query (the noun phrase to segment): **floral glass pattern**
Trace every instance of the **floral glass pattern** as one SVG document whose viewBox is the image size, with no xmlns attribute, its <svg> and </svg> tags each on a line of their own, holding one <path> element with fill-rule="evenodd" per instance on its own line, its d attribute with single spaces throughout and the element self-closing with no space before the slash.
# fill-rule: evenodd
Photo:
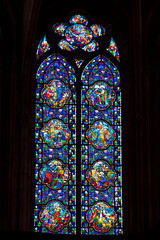
<svg viewBox="0 0 160 240">
<path fill-rule="evenodd" d="M 51 201 L 45 205 L 44 209 L 41 210 L 39 214 L 39 218 L 43 225 L 50 231 L 54 233 L 54 232 L 58 232 L 67 225 L 71 218 L 71 214 L 67 208 L 59 201 Z"/>
<path fill-rule="evenodd" d="M 72 51 L 78 48 L 78 47 L 84 50 L 85 51 L 92 52 L 98 50 L 99 46 L 98 42 L 97 42 L 92 38 L 96 38 L 101 36 L 105 34 L 105 30 L 104 27 L 98 24 L 93 24 L 90 26 L 88 26 L 88 21 L 85 16 L 80 15 L 76 15 L 71 17 L 70 21 L 69 21 L 71 25 L 70 26 L 65 23 L 58 23 L 52 26 L 54 27 L 52 28 L 54 32 L 59 34 L 64 37 L 66 39 L 62 39 L 59 43 L 59 47 L 63 50 L 70 51 Z"/>
<path fill-rule="evenodd" d="M 112 186 L 113 186 L 114 183 L 117 177 L 117 174 L 113 167 L 114 166 L 109 165 L 106 161 L 102 160 L 97 160 L 91 165 L 90 169 L 87 170 L 86 175 L 87 180 L 91 183 L 94 188 L 98 190 L 105 190 Z"/>
<path fill-rule="evenodd" d="M 41 138 L 43 139 L 45 143 L 51 147 L 55 148 L 59 148 L 68 143 L 69 140 L 71 136 L 71 133 L 67 125 L 62 122 L 61 120 L 55 119 L 51 119 L 48 123 L 44 124 L 43 128 L 41 129 L 40 134 Z"/>
<path fill-rule="evenodd" d="M 86 133 L 86 137 L 93 146 L 97 149 L 105 149 L 110 146 L 109 145 L 113 144 L 113 143 L 116 138 L 116 133 L 112 127 L 107 122 L 101 120 L 97 121 L 92 125 L 90 127 L 87 131 Z"/>
<path fill-rule="evenodd" d="M 90 104 L 94 106 L 96 109 L 103 110 L 107 109 L 110 105 L 112 105 L 116 98 L 116 94 L 113 89 L 113 87 L 109 86 L 106 82 L 102 81 L 98 81 L 93 84 L 86 93 L 86 97 Z"/>
<path fill-rule="evenodd" d="M 70 89 L 66 87 L 66 86 L 62 81 L 55 79 L 53 80 L 52 80 L 46 84 L 45 85 L 41 92 L 41 95 L 44 100 L 50 107 L 55 108 L 60 108 L 64 106 L 70 98 L 71 97 L 71 93 Z"/>
<path fill-rule="evenodd" d="M 98 232 L 104 233 L 108 231 L 109 231 L 109 229 L 113 227 L 113 226 L 117 220 L 117 216 L 116 211 L 115 213 L 113 206 L 112 208 L 109 204 L 102 202 L 97 202 L 90 208 L 86 214 L 86 218 L 90 225 Z"/>
<path fill-rule="evenodd" d="M 42 40 L 40 40 L 37 50 L 36 54 L 37 60 L 41 57 L 39 56 L 41 56 L 46 52 L 51 49 L 50 46 L 47 41 L 46 36 L 47 35 L 45 35 Z"/>
<path fill-rule="evenodd" d="M 68 184 L 68 182 L 71 176 L 71 174 L 70 170 L 69 170 L 67 165 L 62 162 L 61 160 L 57 159 L 51 159 L 45 164 L 43 164 L 43 167 L 42 167 L 39 172 L 41 180 L 42 178 L 42 183 L 47 185 L 47 187 L 52 189 L 55 190 L 62 188 L 64 185 Z"/>
</svg>

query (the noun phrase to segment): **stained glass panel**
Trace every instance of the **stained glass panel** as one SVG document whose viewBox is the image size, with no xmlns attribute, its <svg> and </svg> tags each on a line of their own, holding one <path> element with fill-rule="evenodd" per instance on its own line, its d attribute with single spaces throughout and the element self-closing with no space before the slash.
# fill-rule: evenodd
<svg viewBox="0 0 160 240">
<path fill-rule="evenodd" d="M 78 14 L 73 16 L 72 16 L 70 20 L 68 21 L 72 24 L 79 24 L 88 25 L 88 21 L 86 17 Z"/>
<path fill-rule="evenodd" d="M 121 91 L 119 86 L 120 82 L 120 76 L 118 70 L 110 60 L 102 56 L 99 56 L 88 63 L 83 72 L 81 77 L 83 84 L 81 93 L 82 97 L 81 114 L 82 114 L 81 123 L 81 145 L 81 169 L 82 173 L 81 184 L 82 188 L 81 195 L 81 201 L 82 207 L 81 216 L 82 220 L 81 227 L 81 234 L 89 235 L 106 234 L 122 234 L 123 228 L 122 218 L 123 214 L 122 209 L 122 171 L 121 128 Z"/>
<path fill-rule="evenodd" d="M 65 30 L 67 29 L 68 25 L 64 23 L 60 23 L 53 25 L 52 30 L 56 33 L 57 33 L 62 36 L 66 35 L 65 34 Z"/>
<path fill-rule="evenodd" d="M 76 93 L 74 85 L 76 80 L 74 70 L 62 56 L 55 54 L 53 54 L 43 61 L 37 72 L 36 109 L 36 151 L 35 188 L 35 231 L 40 232 L 49 232 L 61 234 L 76 234 L 76 163 Z"/>
<path fill-rule="evenodd" d="M 94 37 L 96 37 L 101 36 L 105 34 L 105 28 L 102 26 L 98 24 L 94 24 L 89 27 L 92 29 Z"/>
<path fill-rule="evenodd" d="M 76 60 L 74 60 L 78 68 L 80 68 L 82 64 L 84 61 L 85 60 L 74 59 Z"/>
<path fill-rule="evenodd" d="M 50 46 L 47 41 L 46 36 L 47 35 L 45 35 L 42 40 L 40 40 L 37 50 L 36 56 L 38 60 L 40 57 L 41 56 L 46 52 L 51 49 Z"/>
<path fill-rule="evenodd" d="M 107 52 L 108 50 L 115 58 L 116 56 L 116 58 L 120 63 L 120 57 L 119 53 L 118 48 L 113 38 L 114 37 L 111 37 L 110 44 L 109 43 L 109 48 L 107 48 Z"/>
<path fill-rule="evenodd" d="M 91 42 L 83 47 L 81 48 L 85 51 L 90 52 L 97 51 L 99 49 L 99 45 L 96 41 L 92 40 Z"/>
<path fill-rule="evenodd" d="M 100 48 L 98 42 L 93 39 L 94 37 L 96 38 L 105 35 L 105 28 L 102 26 L 98 24 L 93 24 L 90 26 L 88 26 L 88 20 L 83 16 L 78 14 L 71 17 L 70 21 L 69 21 L 71 25 L 70 26 L 64 23 L 58 23 L 54 25 L 53 25 L 52 29 L 54 32 L 59 34 L 65 38 L 66 39 L 61 39 L 58 45 L 62 50 L 71 51 L 72 51 L 78 48 L 82 48 L 84 51 L 91 52 L 96 51 Z"/>
<path fill-rule="evenodd" d="M 122 147 L 121 136 L 122 132 L 121 119 L 121 99 L 120 76 L 118 69 L 106 56 L 99 55 L 93 59 L 84 66 L 85 61 L 92 55 L 90 52 L 99 51 L 102 42 L 98 42 L 94 39 L 105 35 L 105 28 L 98 24 L 94 24 L 90 25 L 86 17 L 80 14 L 76 14 L 70 18 L 68 23 L 58 23 L 52 26 L 52 30 L 63 37 L 59 41 L 58 45 L 61 50 L 66 51 L 75 51 L 73 60 L 70 54 L 69 58 L 71 62 L 74 60 L 77 66 L 75 70 L 64 57 L 56 53 L 49 56 L 41 63 L 37 71 L 36 77 L 37 81 L 36 96 L 35 143 L 36 148 L 35 175 L 35 214 L 34 223 L 36 232 L 44 232 L 58 234 L 76 234 L 77 231 L 83 235 L 118 235 L 123 233 L 122 177 Z M 37 53 L 37 58 L 50 49 L 45 36 L 39 43 Z M 118 49 L 112 37 L 108 50 L 119 62 L 120 60 Z M 82 51 L 85 60 L 78 59 L 81 55 Z M 76 166 L 76 155 L 79 162 Z M 78 197 L 76 202 L 76 194 L 82 198 Z M 76 76 L 78 80 L 76 84 Z M 67 53 L 65 55 L 67 59 Z"/>
</svg>

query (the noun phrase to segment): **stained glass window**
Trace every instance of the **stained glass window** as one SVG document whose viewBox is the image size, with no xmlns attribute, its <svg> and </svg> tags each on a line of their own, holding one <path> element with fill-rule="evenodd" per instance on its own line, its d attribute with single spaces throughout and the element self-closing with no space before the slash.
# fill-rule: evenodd
<svg viewBox="0 0 160 240">
<path fill-rule="evenodd" d="M 56 35 L 61 35 L 62 39 L 58 43 L 59 49 L 68 52 L 69 59 L 65 53 L 65 58 L 58 53 L 53 53 L 40 63 L 36 76 L 37 85 L 36 92 L 36 112 L 35 135 L 36 146 L 35 177 L 35 220 L 34 224 L 36 232 L 48 232 L 56 234 L 109 235 L 118 235 L 123 233 L 122 177 L 122 147 L 121 136 L 122 132 L 121 125 L 121 99 L 120 74 L 115 64 L 109 60 L 108 56 L 105 56 L 106 49 L 104 49 L 104 55 L 99 54 L 100 44 L 94 38 L 103 38 L 105 35 L 105 28 L 98 24 L 90 24 L 87 18 L 80 14 L 76 14 L 69 19 L 68 23 L 57 23 L 53 25 L 52 30 Z M 71 64 L 69 53 L 77 49 L 81 50 L 85 59 L 78 59 L 78 54 Z M 96 51 L 98 55 L 86 63 L 85 57 Z"/>
<path fill-rule="evenodd" d="M 115 58 L 116 56 L 116 58 L 120 63 L 120 57 L 119 53 L 118 48 L 112 36 L 110 42 L 108 49 L 107 47 L 107 51 L 109 51 Z"/>
<path fill-rule="evenodd" d="M 121 157 L 122 153 L 121 148 L 121 103 L 120 76 L 117 68 L 110 60 L 103 56 L 98 56 L 88 63 L 84 70 L 81 77 L 83 84 L 81 93 L 82 97 L 82 103 L 81 108 L 82 112 L 81 125 L 82 137 L 81 144 L 81 160 L 82 178 L 81 182 L 82 188 L 82 197 L 81 201 L 82 209 L 82 234 L 121 234 L 122 232 L 122 161 Z"/>
<path fill-rule="evenodd" d="M 41 56 L 46 52 L 51 49 L 50 48 L 50 47 L 47 41 L 46 36 L 46 35 L 42 38 L 44 39 L 41 39 L 38 46 L 36 56 L 38 60 L 40 57 Z"/>
<path fill-rule="evenodd" d="M 75 81 L 76 81 L 74 69 L 70 65 L 63 57 L 57 54 L 53 54 L 43 61 L 37 71 L 36 108 L 36 161 L 35 184 L 35 230 L 39 232 L 49 232 L 67 234 L 75 234 L 76 216 L 76 170 L 75 166 L 76 162 L 76 100 Z"/>
</svg>

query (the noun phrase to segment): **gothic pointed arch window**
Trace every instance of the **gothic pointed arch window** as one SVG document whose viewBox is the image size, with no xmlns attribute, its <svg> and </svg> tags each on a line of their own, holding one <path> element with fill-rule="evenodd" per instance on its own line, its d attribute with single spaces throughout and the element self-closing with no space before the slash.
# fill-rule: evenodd
<svg viewBox="0 0 160 240">
<path fill-rule="evenodd" d="M 36 111 L 35 134 L 36 147 L 35 176 L 35 207 L 34 224 L 36 232 L 47 232 L 58 234 L 107 235 L 118 235 L 123 233 L 122 179 L 122 146 L 121 137 L 122 133 L 121 124 L 121 98 L 120 75 L 118 68 L 120 64 L 120 56 L 116 43 L 106 27 L 96 22 L 92 24 L 85 15 L 79 13 L 75 13 L 65 22 L 55 22 L 52 27 L 42 38 L 39 42 L 36 55 L 39 65 L 36 76 L 37 85 L 36 90 Z"/>
</svg>

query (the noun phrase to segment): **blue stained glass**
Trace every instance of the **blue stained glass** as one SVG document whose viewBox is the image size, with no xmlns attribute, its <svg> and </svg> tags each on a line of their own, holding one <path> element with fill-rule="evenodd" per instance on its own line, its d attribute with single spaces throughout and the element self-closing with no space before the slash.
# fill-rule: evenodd
<svg viewBox="0 0 160 240">
<path fill-rule="evenodd" d="M 93 52 L 99 50 L 100 46 L 96 40 L 105 34 L 106 29 L 99 24 L 90 24 L 85 16 L 77 14 L 70 18 L 68 23 L 58 23 L 53 25 L 52 30 L 57 34 L 62 35 L 57 47 L 64 51 L 74 51 L 74 60 L 79 69 L 76 68 L 81 75 L 82 85 L 76 84 L 75 70 L 64 57 L 56 53 L 49 56 L 40 64 L 36 74 L 37 84 L 36 92 L 35 149 L 35 231 L 40 232 L 64 234 L 76 234 L 76 219 L 81 219 L 81 235 L 118 235 L 123 233 L 123 215 L 122 192 L 122 146 L 121 135 L 122 131 L 121 114 L 121 99 L 120 76 L 118 69 L 109 59 L 104 56 L 100 55 L 94 58 L 84 66 L 85 60 L 78 59 L 79 55 L 75 55 L 81 51 L 85 51 L 88 56 Z M 37 59 L 50 49 L 45 35 L 39 44 L 37 51 Z M 112 37 L 109 46 L 106 50 L 110 52 L 119 62 L 120 60 L 118 49 Z M 81 207 L 76 202 L 77 181 L 76 170 L 81 171 L 81 180 L 79 177 L 78 182 L 81 186 L 79 194 L 81 194 Z M 76 166 L 76 153 L 81 148 L 81 155 L 77 160 L 81 162 Z M 81 104 L 77 104 L 76 93 L 78 97 L 81 92 Z M 77 108 L 81 108 L 81 119 L 76 114 Z M 81 128 L 81 135 L 77 137 L 77 126 Z M 76 139 L 82 142 L 78 147 Z M 77 215 L 75 209 L 79 209 Z"/>
<path fill-rule="evenodd" d="M 65 33 L 66 39 L 71 45 L 76 45 L 74 46 L 80 45 L 78 46 L 83 46 L 87 44 L 91 41 L 93 37 L 92 35 L 92 31 L 85 26 L 80 24 L 75 24 L 77 25 L 74 25 L 67 29 Z"/>
<path fill-rule="evenodd" d="M 81 214 L 82 221 L 81 226 L 81 234 L 86 235 L 91 235 L 108 234 L 106 235 L 122 234 L 123 230 L 122 216 L 123 212 L 122 205 L 122 184 L 121 133 L 121 91 L 119 86 L 120 82 L 120 76 L 118 71 L 114 64 L 110 60 L 103 56 L 98 56 L 91 60 L 84 69 L 81 78 L 83 85 L 81 92 L 82 96 L 81 116 L 81 145 L 82 143 L 81 152 L 82 157 L 81 160 L 82 177 L 81 182 L 82 187 L 81 196 L 82 211 Z M 105 170 L 109 173 L 109 180 L 107 177 Z M 99 168 L 100 163 L 105 163 L 100 166 Z"/>
<path fill-rule="evenodd" d="M 76 80 L 74 70 L 63 57 L 57 54 L 53 54 L 43 61 L 37 71 L 36 110 L 36 129 L 35 134 L 36 148 L 35 189 L 35 231 L 40 232 L 48 232 L 66 234 L 76 234 L 76 220 L 75 216 L 76 212 L 76 193 L 75 189 L 76 181 L 76 119 L 76 113 L 75 109 L 76 99 L 76 93 L 74 85 Z M 72 157 L 70 157 L 70 148 L 72 151 Z M 54 219 L 53 221 L 48 219 Z"/>
<path fill-rule="evenodd" d="M 85 60 L 81 60 L 75 59 L 75 62 L 78 68 L 80 68 L 82 64 L 84 61 Z"/>
<path fill-rule="evenodd" d="M 102 26 L 97 24 L 93 24 L 90 26 L 88 26 L 88 20 L 83 16 L 78 14 L 72 17 L 71 16 L 70 23 L 72 25 L 68 26 L 67 24 L 61 23 L 56 24 L 52 27 L 54 32 L 59 34 L 65 38 L 66 39 L 61 39 L 58 45 L 61 49 L 67 51 L 71 51 L 75 50 L 79 47 L 85 51 L 90 52 L 97 51 L 99 48 L 99 43 L 92 39 L 95 37 L 96 38 L 105 35 L 105 28 Z"/>
</svg>

